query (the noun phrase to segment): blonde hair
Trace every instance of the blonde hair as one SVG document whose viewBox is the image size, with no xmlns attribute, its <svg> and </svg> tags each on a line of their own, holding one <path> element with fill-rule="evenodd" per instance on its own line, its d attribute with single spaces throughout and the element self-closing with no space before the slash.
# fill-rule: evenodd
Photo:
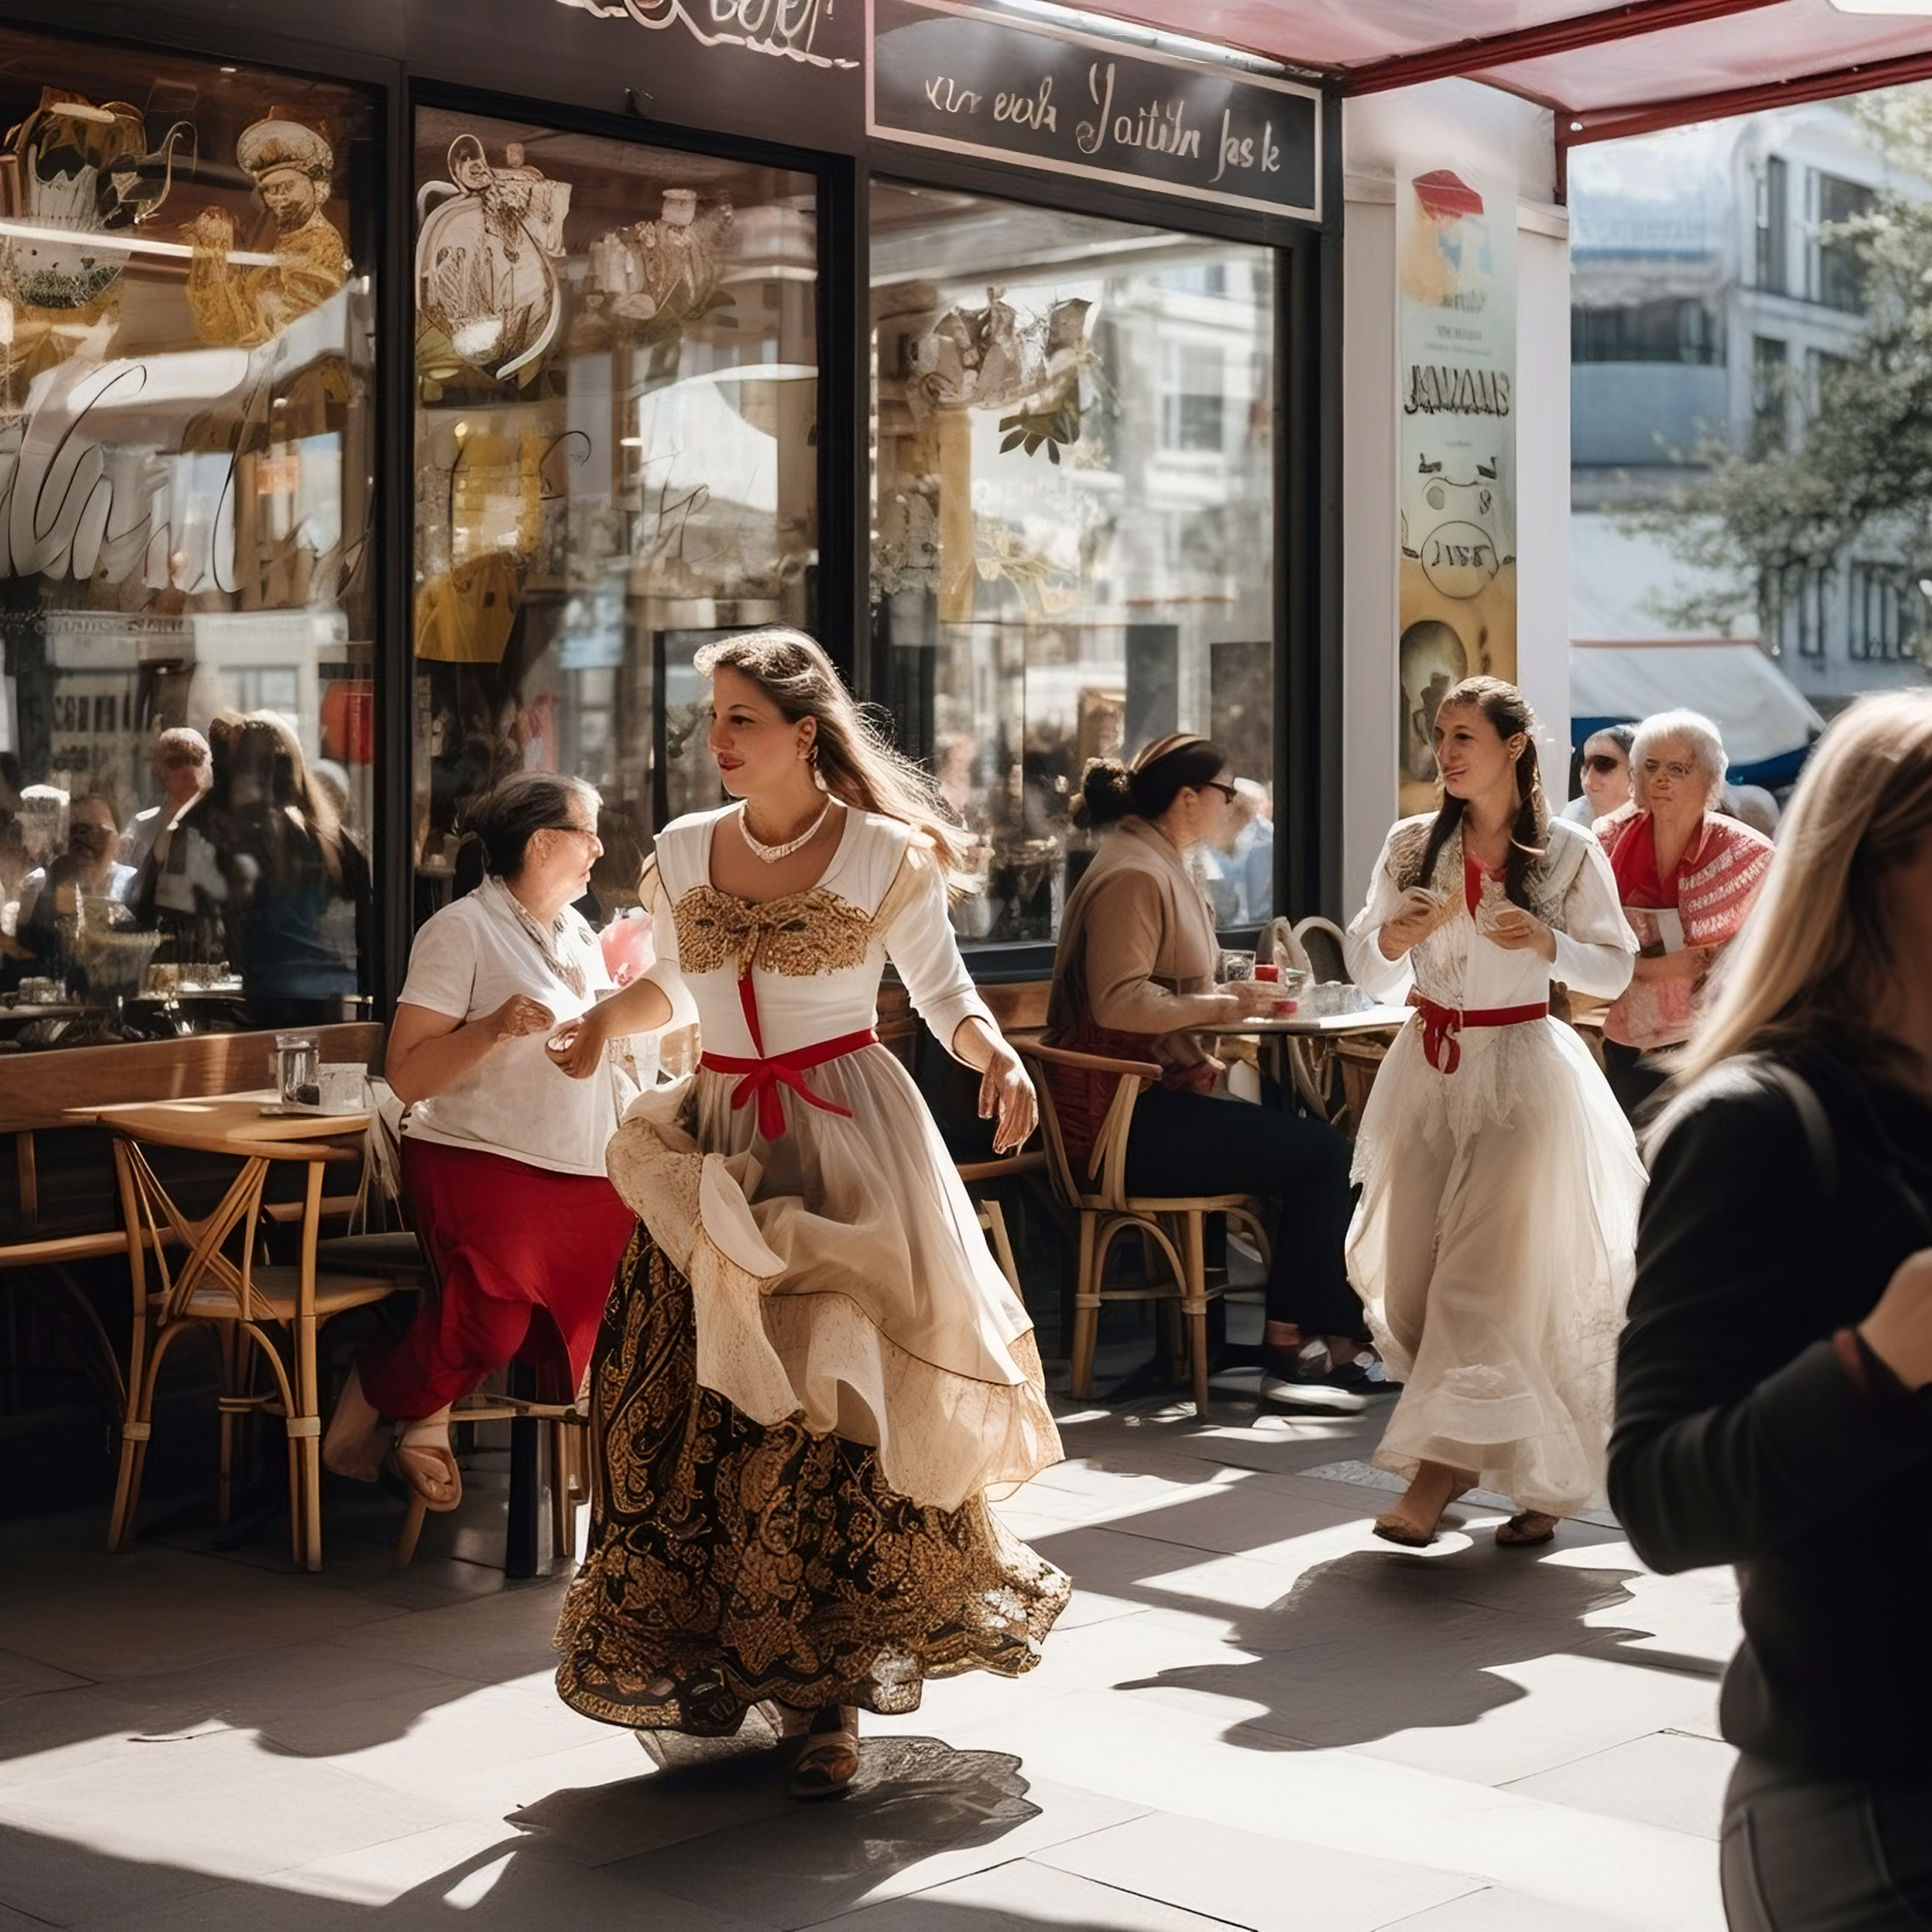
<svg viewBox="0 0 1932 1932">
<path fill-rule="evenodd" d="M 968 845 L 961 829 L 953 821 L 932 776 L 893 748 L 849 694 L 822 646 L 802 631 L 776 625 L 732 637 L 703 647 L 695 656 L 696 669 L 709 679 L 720 668 L 730 669 L 754 683 L 789 722 L 814 719 L 813 764 L 826 791 L 843 804 L 906 823 L 929 842 L 954 891 L 964 888 Z"/>
<path fill-rule="evenodd" d="M 1675 1069 L 1685 1083 L 1733 1055 L 1801 1043 L 1828 1030 L 1878 1066 L 1912 1061 L 1912 1050 L 1884 1030 L 1882 1017 L 1897 975 L 1881 884 L 1887 872 L 1911 860 L 1932 830 L 1932 693 L 1909 692 L 1862 697 L 1834 721 L 1808 764 L 1781 826 L 1777 854 L 1748 925 L 1730 951 L 1720 986 Z"/>
</svg>

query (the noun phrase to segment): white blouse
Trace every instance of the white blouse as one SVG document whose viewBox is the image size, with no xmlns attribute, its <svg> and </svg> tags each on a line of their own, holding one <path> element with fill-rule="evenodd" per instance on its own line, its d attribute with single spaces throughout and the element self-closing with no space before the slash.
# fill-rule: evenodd
<svg viewBox="0 0 1932 1932">
<path fill-rule="evenodd" d="M 607 1145 L 619 1122 L 621 1098 L 607 1069 L 581 1081 L 557 1068 L 545 1052 L 550 1029 L 498 1044 L 453 1086 L 409 1108 L 403 1132 L 413 1138 L 493 1153 L 549 1171 L 603 1176 Z M 521 925 L 479 891 L 436 912 L 417 933 L 400 999 L 466 1023 L 493 1011 L 515 993 L 541 1001 L 561 1023 L 583 1012 L 613 986 L 596 935 L 579 914 L 566 912 L 557 950 L 582 971 L 587 993 L 579 995 L 550 968 L 538 945 Z"/>
</svg>

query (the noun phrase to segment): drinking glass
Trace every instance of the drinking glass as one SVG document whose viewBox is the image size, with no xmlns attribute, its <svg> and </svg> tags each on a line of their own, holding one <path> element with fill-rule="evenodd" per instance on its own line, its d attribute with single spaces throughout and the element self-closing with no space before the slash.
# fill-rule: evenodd
<svg viewBox="0 0 1932 1932">
<path fill-rule="evenodd" d="M 1256 959 L 1256 953 L 1251 950 L 1227 949 L 1220 952 L 1218 978 L 1223 984 L 1253 978 Z"/>
</svg>

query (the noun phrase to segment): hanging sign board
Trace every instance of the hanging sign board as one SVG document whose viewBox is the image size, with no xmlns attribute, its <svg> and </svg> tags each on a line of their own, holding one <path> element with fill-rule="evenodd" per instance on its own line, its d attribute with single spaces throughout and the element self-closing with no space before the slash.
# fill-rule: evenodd
<svg viewBox="0 0 1932 1932">
<path fill-rule="evenodd" d="M 1505 179 L 1420 164 L 1398 168 L 1396 248 L 1398 281 L 1400 546 L 1398 562 L 1400 810 L 1404 815 L 1434 810 L 1438 799 L 1432 740 L 1435 711 L 1443 693 L 1465 676 L 1487 673 L 1512 682 L 1517 675 L 1515 183 Z"/>
<path fill-rule="evenodd" d="M 869 0 L 868 131 L 875 136 L 1214 203 L 1303 219 L 1320 217 L 1320 94 L 1308 86 L 1191 63 L 1101 38 L 1023 23 L 942 0 Z"/>
</svg>

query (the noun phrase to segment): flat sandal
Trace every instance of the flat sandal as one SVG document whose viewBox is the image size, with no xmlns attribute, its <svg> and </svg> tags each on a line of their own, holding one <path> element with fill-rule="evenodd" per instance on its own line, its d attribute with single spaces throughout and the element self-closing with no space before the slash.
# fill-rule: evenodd
<svg viewBox="0 0 1932 1932">
<path fill-rule="evenodd" d="M 860 1767 L 857 1706 L 829 1705 L 813 1718 L 814 1727 L 793 1766 L 787 1793 L 795 1800 L 812 1801 L 842 1796 L 848 1790 Z M 816 1729 L 826 1720 L 826 1712 L 837 1709 L 837 1729 Z"/>
</svg>

